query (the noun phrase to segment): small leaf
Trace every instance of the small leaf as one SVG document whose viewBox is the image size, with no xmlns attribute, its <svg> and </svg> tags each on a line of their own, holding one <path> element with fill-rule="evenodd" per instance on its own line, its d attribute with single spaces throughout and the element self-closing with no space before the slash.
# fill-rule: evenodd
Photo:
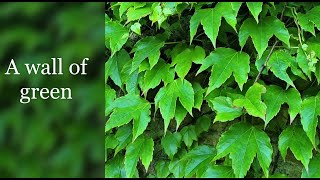
<svg viewBox="0 0 320 180">
<path fill-rule="evenodd" d="M 197 141 L 197 137 L 195 129 L 195 126 L 191 125 L 189 126 L 185 126 L 182 130 L 181 129 L 182 139 L 185 143 L 188 148 L 190 148 L 193 142 L 193 141 Z"/>
<path fill-rule="evenodd" d="M 149 58 L 150 68 L 151 69 L 153 68 L 158 61 L 160 57 L 160 47 L 161 49 L 164 45 L 164 41 L 154 36 L 149 36 L 151 37 L 147 37 L 140 40 L 135 44 L 132 50 L 132 52 L 135 52 L 132 63 L 132 66 L 131 73 L 138 69 L 141 62 L 147 58 Z M 153 62 L 151 64 L 150 60 L 151 61 Z"/>
<path fill-rule="evenodd" d="M 285 159 L 287 151 L 289 147 L 296 158 L 296 159 L 302 162 L 302 163 L 308 172 L 308 165 L 310 160 L 312 156 L 312 151 L 313 147 L 312 144 L 301 127 L 302 126 L 290 126 L 283 130 L 279 137 L 279 150 L 283 158 L 284 159 Z"/>
<path fill-rule="evenodd" d="M 208 132 L 209 128 L 211 124 L 211 119 L 208 115 L 204 115 L 200 117 L 199 117 L 196 122 L 195 126 L 196 132 L 198 137 L 199 135 L 200 134 L 205 131 L 206 132 Z"/>
<path fill-rule="evenodd" d="M 125 156 L 125 164 L 126 174 L 128 178 L 133 177 L 135 168 L 136 168 L 138 160 L 141 159 L 142 163 L 145 168 L 146 172 L 147 171 L 153 156 L 153 149 L 154 143 L 152 138 L 148 138 L 144 136 L 139 136 L 134 142 L 128 145 Z"/>
<path fill-rule="evenodd" d="M 235 177 L 242 178 L 246 175 L 256 155 L 260 165 L 266 177 L 268 177 L 269 171 L 268 171 L 270 164 L 272 160 L 272 146 L 269 138 L 267 134 L 261 130 L 254 127 L 246 123 L 237 123 L 231 126 L 228 131 L 222 134 L 216 147 L 217 151 L 217 154 L 213 160 L 216 160 L 226 156 L 229 153 L 232 160 L 232 167 L 235 173 Z"/>
<path fill-rule="evenodd" d="M 169 167 L 169 163 L 170 162 L 161 160 L 159 161 L 158 161 L 156 166 L 157 178 L 165 178 L 170 174 Z"/>
<path fill-rule="evenodd" d="M 105 167 L 105 177 L 108 178 L 124 178 L 126 177 L 125 170 L 123 162 L 124 158 L 123 156 L 119 154 L 112 159 L 106 162 Z"/>
<path fill-rule="evenodd" d="M 215 117 L 214 122 L 219 121 L 224 122 L 228 121 L 233 120 L 238 117 L 242 115 L 242 108 L 234 107 L 233 106 L 231 98 L 227 97 L 220 96 L 215 98 L 211 101 L 213 105 L 213 107 L 217 112 L 216 116 Z"/>
<path fill-rule="evenodd" d="M 266 88 L 258 83 L 255 83 L 254 85 L 250 87 L 246 93 L 245 98 L 242 99 L 238 99 L 234 100 L 233 104 L 236 106 L 240 107 L 244 107 L 247 110 L 248 114 L 256 117 L 260 117 L 261 119 L 265 120 L 267 106 L 261 101 L 261 94 L 266 93 Z"/>
<path fill-rule="evenodd" d="M 319 30 L 320 28 L 320 21 L 318 17 L 320 16 L 320 6 L 317 6 L 312 9 L 307 11 L 307 13 L 305 14 L 298 13 L 297 16 L 298 22 L 302 29 L 311 33 L 316 37 L 314 27 L 315 25 Z"/>
<path fill-rule="evenodd" d="M 105 37 L 107 42 L 109 42 L 109 45 L 111 49 L 111 57 L 118 51 L 119 51 L 126 42 L 129 36 L 129 30 L 125 27 L 116 22 L 107 21 L 105 24 Z"/>
<path fill-rule="evenodd" d="M 133 7 L 130 7 L 127 12 L 126 14 L 127 16 L 127 23 L 132 21 L 137 20 L 150 14 L 151 12 L 151 7 L 149 6 L 145 6 L 147 7 L 137 8 L 137 9 Z"/>
<path fill-rule="evenodd" d="M 181 144 L 182 138 L 182 137 L 180 133 L 178 132 L 172 133 L 169 131 L 168 131 L 165 136 L 161 139 L 161 146 L 162 146 L 164 151 L 169 157 L 172 161 L 174 155 L 178 152 L 178 147 L 179 149 Z"/>
<path fill-rule="evenodd" d="M 228 166 L 226 166 L 210 164 L 208 168 L 201 176 L 201 178 L 234 178 L 234 175 L 232 167 Z"/>
<path fill-rule="evenodd" d="M 139 22 L 135 22 L 134 24 L 130 26 L 131 31 L 135 32 L 136 34 L 141 35 L 141 29 L 140 31 L 141 25 Z"/>
<path fill-rule="evenodd" d="M 319 172 L 320 166 L 320 155 L 318 154 L 316 154 L 311 160 L 308 167 L 308 173 L 304 168 L 302 172 L 301 178 L 319 178 L 320 176 L 320 170 Z"/>
<path fill-rule="evenodd" d="M 119 151 L 123 149 L 131 142 L 132 138 L 132 129 L 131 125 L 128 124 L 126 125 L 119 127 L 115 135 L 116 140 L 117 138 L 118 143 L 117 147 L 116 147 L 114 156 L 116 156 L 116 155 Z"/>
</svg>

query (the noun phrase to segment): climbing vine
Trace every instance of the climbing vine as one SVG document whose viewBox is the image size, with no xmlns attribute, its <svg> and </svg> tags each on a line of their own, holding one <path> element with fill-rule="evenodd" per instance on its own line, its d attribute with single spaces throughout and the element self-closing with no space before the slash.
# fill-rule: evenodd
<svg viewBox="0 0 320 180">
<path fill-rule="evenodd" d="M 111 177 L 320 177 L 319 129 L 320 103 L 320 31 L 320 3 L 288 2 L 267 3 L 257 2 L 151 2 L 106 3 L 105 30 L 106 61 L 105 66 L 105 114 L 106 118 L 105 131 L 105 177 Z"/>
</svg>

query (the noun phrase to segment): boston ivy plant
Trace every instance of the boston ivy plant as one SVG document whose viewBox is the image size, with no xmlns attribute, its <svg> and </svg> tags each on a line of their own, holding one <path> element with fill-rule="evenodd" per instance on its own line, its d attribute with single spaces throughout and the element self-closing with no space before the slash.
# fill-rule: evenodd
<svg viewBox="0 0 320 180">
<path fill-rule="evenodd" d="M 299 177 L 320 177 L 319 129 L 320 103 L 320 13 L 320 3 L 288 2 L 267 3 L 257 2 L 151 2 L 115 2 L 106 4 L 105 29 L 106 62 L 105 67 L 105 114 L 106 118 L 105 131 L 105 177 Z"/>
</svg>

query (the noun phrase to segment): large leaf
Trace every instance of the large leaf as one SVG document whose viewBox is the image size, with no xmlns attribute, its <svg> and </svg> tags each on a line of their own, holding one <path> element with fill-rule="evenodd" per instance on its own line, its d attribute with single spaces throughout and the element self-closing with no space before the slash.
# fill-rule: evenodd
<svg viewBox="0 0 320 180">
<path fill-rule="evenodd" d="M 312 157 L 312 151 L 313 147 L 311 142 L 306 135 L 301 126 L 290 126 L 283 130 L 279 137 L 278 147 L 283 159 L 285 159 L 288 147 L 289 148 L 290 148 L 295 157 L 302 162 L 302 163 L 308 172 L 308 166 L 309 162 Z"/>
<path fill-rule="evenodd" d="M 129 30 L 125 27 L 116 22 L 108 21 L 105 24 L 105 38 L 107 43 L 108 41 L 111 52 L 111 57 L 118 51 L 119 51 L 126 42 L 129 36 Z"/>
<path fill-rule="evenodd" d="M 133 133 L 133 140 L 134 140 L 140 135 L 143 133 L 151 119 L 150 116 L 151 112 L 150 111 L 151 106 L 149 102 L 137 95 L 130 94 L 127 94 L 127 95 L 119 98 L 114 101 L 111 105 L 113 111 L 108 120 L 105 127 L 107 131 L 115 127 L 118 127 L 128 123 L 133 119 L 134 120 Z"/>
<path fill-rule="evenodd" d="M 300 94 L 296 89 L 292 88 L 288 89 L 289 90 L 284 90 L 280 87 L 275 85 L 271 85 L 266 88 L 267 89 L 266 93 L 262 95 L 263 100 L 267 107 L 266 113 L 265 126 L 277 115 L 280 110 L 282 104 L 287 103 L 289 106 L 290 124 L 291 124 L 294 119 L 301 109 L 301 104 L 302 102 Z"/>
<path fill-rule="evenodd" d="M 303 30 L 307 31 L 311 33 L 315 36 L 315 32 L 314 27 L 315 26 L 318 28 L 316 29 L 320 29 L 320 18 L 319 20 L 320 12 L 320 6 L 317 6 L 312 9 L 308 11 L 307 12 L 306 14 L 298 13 L 297 16 L 299 24 Z"/>
<path fill-rule="evenodd" d="M 132 67 L 131 72 L 133 72 L 137 69 L 138 69 L 143 60 L 145 60 L 147 57 L 149 60 L 150 68 L 152 69 L 157 63 L 160 57 L 160 47 L 161 49 L 164 45 L 164 41 L 163 40 L 159 38 L 154 36 L 149 36 L 151 37 L 146 37 L 138 41 L 133 47 L 131 52 L 135 52 L 132 63 Z"/>
<path fill-rule="evenodd" d="M 133 177 L 135 168 L 136 168 L 138 160 L 141 159 L 142 163 L 146 170 L 147 171 L 151 161 L 153 157 L 154 143 L 152 138 L 148 138 L 143 135 L 144 136 L 139 136 L 133 143 L 129 144 L 126 150 L 125 159 L 125 164 L 126 174 L 128 178 Z"/>
<path fill-rule="evenodd" d="M 242 91 L 243 84 L 247 82 L 248 76 L 250 69 L 250 59 L 249 55 L 243 52 L 238 52 L 230 48 L 218 48 L 214 51 L 201 62 L 201 66 L 197 73 L 198 74 L 213 65 L 211 75 L 209 81 L 209 87 L 206 93 L 207 96 L 212 90 L 220 87 L 233 73 L 235 80 L 238 84 Z"/>
<path fill-rule="evenodd" d="M 250 35 L 251 39 L 252 38 L 254 46 L 258 53 L 259 57 L 260 58 L 261 58 L 263 53 L 267 48 L 269 39 L 274 35 L 280 40 L 289 46 L 290 46 L 289 42 L 290 36 L 288 31 L 285 26 L 283 22 L 282 22 L 278 19 L 272 16 L 269 16 L 264 18 L 257 24 L 253 18 L 249 18 L 244 21 L 240 28 L 239 33 L 239 42 L 241 47 L 244 47 L 245 44 Z"/>
<path fill-rule="evenodd" d="M 303 100 L 300 113 L 301 117 L 301 123 L 305 132 L 306 132 L 314 147 L 316 146 L 315 139 L 316 132 L 316 128 L 318 124 L 318 116 L 320 116 L 320 93 L 318 93 L 317 96 L 309 97 Z"/>
<path fill-rule="evenodd" d="M 233 105 L 240 107 L 244 107 L 250 116 L 251 115 L 257 117 L 259 117 L 265 121 L 266 111 L 267 108 L 265 103 L 261 101 L 261 95 L 264 93 L 266 93 L 266 88 L 262 85 L 258 83 L 256 83 L 250 87 L 246 93 L 245 98 L 238 99 L 234 100 Z"/>
<path fill-rule="evenodd" d="M 170 83 L 166 86 L 161 88 L 158 92 L 155 98 L 155 103 L 157 108 L 158 106 L 160 109 L 161 114 L 164 120 L 164 131 L 166 132 L 168 126 L 171 119 L 175 116 L 176 108 L 176 101 L 178 97 L 180 99 L 179 100 L 183 107 L 188 111 L 191 116 L 192 114 L 192 108 L 194 105 L 194 91 L 191 84 L 187 80 L 179 78 Z"/>
<path fill-rule="evenodd" d="M 251 165 L 256 155 L 260 165 L 266 177 L 268 177 L 269 171 L 268 171 L 270 164 L 272 160 L 272 148 L 269 137 L 266 133 L 259 129 L 246 123 L 237 123 L 232 125 L 229 130 L 222 134 L 216 147 L 217 151 L 217 154 L 214 159 L 215 160 L 222 158 L 229 154 L 232 161 L 232 167 L 234 171 L 236 177 L 244 178 Z"/>
<path fill-rule="evenodd" d="M 190 45 L 193 39 L 193 38 L 197 31 L 197 29 L 201 22 L 205 33 L 211 41 L 214 47 L 216 47 L 216 41 L 221 23 L 221 18 L 224 17 L 228 24 L 230 24 L 236 32 L 236 25 L 237 21 L 236 17 L 238 13 L 238 11 L 241 5 L 241 3 L 220 2 L 213 8 L 201 9 L 197 10 L 191 18 L 190 21 Z"/>
<path fill-rule="evenodd" d="M 125 178 L 126 176 L 126 172 L 125 170 L 123 160 L 124 162 L 124 158 L 123 156 L 119 154 L 112 159 L 106 162 L 105 167 L 105 177 L 108 178 Z"/>
</svg>

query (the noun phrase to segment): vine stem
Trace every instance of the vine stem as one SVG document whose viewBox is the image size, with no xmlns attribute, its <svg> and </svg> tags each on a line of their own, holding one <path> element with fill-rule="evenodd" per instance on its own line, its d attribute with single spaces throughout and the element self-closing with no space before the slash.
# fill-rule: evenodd
<svg viewBox="0 0 320 180">
<path fill-rule="evenodd" d="M 278 42 L 278 40 L 276 40 L 271 49 L 265 61 L 258 74 L 254 82 L 255 84 L 259 79 L 260 77 L 262 72 L 265 68 L 267 66 L 267 62 L 268 62 L 271 56 L 271 54 L 272 54 L 275 47 Z M 283 19 L 284 11 L 287 6 L 287 2 L 286 1 L 283 9 L 281 13 L 280 20 L 282 20 Z"/>
<path fill-rule="evenodd" d="M 267 66 L 267 62 L 268 62 L 275 47 L 278 42 L 278 40 L 276 40 L 276 41 L 272 47 L 265 61 L 258 74 L 254 82 L 255 84 L 257 82 L 260 77 L 262 72 L 265 68 Z"/>
</svg>

